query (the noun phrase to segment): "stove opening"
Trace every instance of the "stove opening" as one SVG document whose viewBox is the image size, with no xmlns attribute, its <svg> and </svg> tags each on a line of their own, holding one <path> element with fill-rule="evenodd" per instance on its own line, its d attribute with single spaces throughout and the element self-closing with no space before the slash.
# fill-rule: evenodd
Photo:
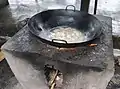
<svg viewBox="0 0 120 89">
<path fill-rule="evenodd" d="M 47 82 L 48 87 L 49 85 L 49 89 L 57 89 L 55 88 L 59 89 L 57 88 L 61 89 L 63 84 L 63 73 L 62 73 L 57 69 L 53 66 L 55 65 L 51 65 L 47 64 L 44 66 L 44 72 Z"/>
</svg>

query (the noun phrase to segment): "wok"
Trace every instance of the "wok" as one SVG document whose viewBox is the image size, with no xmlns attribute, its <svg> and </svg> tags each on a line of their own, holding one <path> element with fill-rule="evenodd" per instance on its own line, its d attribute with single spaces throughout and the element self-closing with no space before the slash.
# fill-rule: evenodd
<svg viewBox="0 0 120 89">
<path fill-rule="evenodd" d="M 95 17 L 93 15 L 86 13 L 88 12 L 83 12 L 76 10 L 74 6 L 73 5 L 69 5 L 65 8 L 67 9 L 57 9 L 44 11 L 37 14 L 30 18 L 28 22 L 28 26 L 31 33 L 38 37 L 43 42 L 49 44 L 53 46 L 62 47 L 75 47 L 85 45 L 87 44 L 99 36 L 100 36 L 101 32 L 101 30 L 102 26 L 100 21 Z M 53 32 L 51 31 L 56 30 L 52 28 L 58 27 L 62 27 L 60 26 L 65 26 L 69 27 L 74 28 L 83 33 L 86 38 L 81 42 L 76 42 L 70 43 L 65 40 L 59 39 L 53 39 L 49 38 L 50 32 Z M 74 9 L 72 10 L 67 8 L 71 6 L 72 6 Z M 62 44 L 61 42 L 62 40 Z"/>
</svg>

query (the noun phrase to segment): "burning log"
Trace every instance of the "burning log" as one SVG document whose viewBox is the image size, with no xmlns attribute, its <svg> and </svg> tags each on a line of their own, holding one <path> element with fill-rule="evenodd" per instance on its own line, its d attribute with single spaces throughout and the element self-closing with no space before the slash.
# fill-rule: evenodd
<svg viewBox="0 0 120 89">
<path fill-rule="evenodd" d="M 45 65 L 44 69 L 46 78 L 47 80 L 48 85 L 50 89 L 54 89 L 55 87 L 58 88 L 62 87 L 63 79 L 63 74 L 58 70 L 53 67 L 55 66 L 50 67 L 52 66 L 46 65 Z"/>
</svg>

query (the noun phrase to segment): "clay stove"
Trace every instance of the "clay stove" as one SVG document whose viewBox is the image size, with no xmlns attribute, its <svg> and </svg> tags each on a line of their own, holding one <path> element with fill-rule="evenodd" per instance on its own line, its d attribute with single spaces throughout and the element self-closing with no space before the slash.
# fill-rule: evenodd
<svg viewBox="0 0 120 89">
<path fill-rule="evenodd" d="M 63 86 L 62 89 L 106 89 L 107 85 L 114 73 L 113 69 L 114 65 L 113 57 L 112 36 L 112 25 L 111 18 L 100 16 L 96 16 L 101 22 L 102 20 L 103 27 L 102 29 L 103 31 L 100 37 L 93 41 L 92 42 L 93 44 L 97 44 L 97 46 L 93 47 L 86 46 L 84 47 L 69 48 L 65 49 L 52 46 L 42 42 L 37 38 L 29 32 L 29 27 L 28 29 L 27 25 L 21 29 L 21 30 L 6 43 L 2 46 L 2 49 L 6 57 L 7 61 L 16 77 L 24 89 L 48 89 L 48 86 L 46 85 L 44 73 L 44 65 L 48 64 L 52 64 L 62 72 L 64 76 Z M 92 68 L 97 68 L 97 71 Z M 103 71 L 98 71 L 98 69 L 102 70 Z"/>
</svg>

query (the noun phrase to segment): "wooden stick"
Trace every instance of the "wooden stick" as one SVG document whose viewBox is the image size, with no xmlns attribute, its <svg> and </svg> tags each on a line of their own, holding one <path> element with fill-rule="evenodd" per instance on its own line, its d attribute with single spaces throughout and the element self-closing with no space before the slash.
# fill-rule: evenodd
<svg viewBox="0 0 120 89">
<path fill-rule="evenodd" d="M 55 74 L 51 83 L 52 84 L 53 84 L 57 76 L 58 72 L 58 70 L 56 70 Z"/>
<path fill-rule="evenodd" d="M 54 89 L 55 85 L 55 83 L 52 84 L 50 89 Z"/>
<path fill-rule="evenodd" d="M 1 61 L 5 58 L 3 53 L 2 52 L 1 50 L 0 53 L 0 61 Z"/>
<path fill-rule="evenodd" d="M 89 44 L 88 46 L 92 47 L 97 46 L 97 44 Z"/>
</svg>

